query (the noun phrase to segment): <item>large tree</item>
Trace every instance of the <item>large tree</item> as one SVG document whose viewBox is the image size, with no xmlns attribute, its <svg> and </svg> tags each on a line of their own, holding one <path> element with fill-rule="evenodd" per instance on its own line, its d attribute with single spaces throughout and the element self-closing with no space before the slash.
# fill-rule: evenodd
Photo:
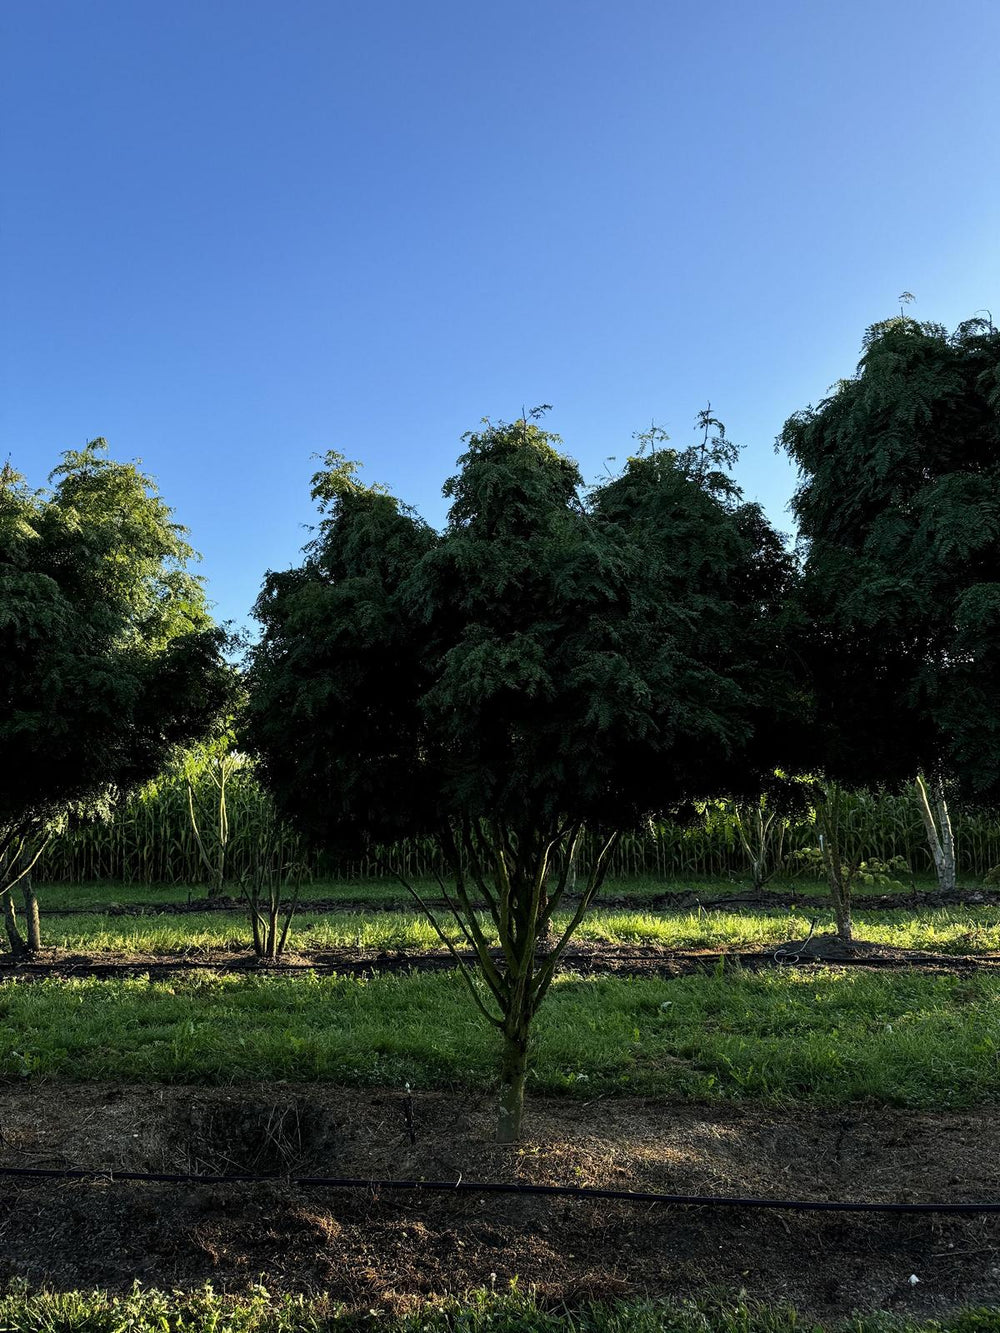
<svg viewBox="0 0 1000 1333">
<path fill-rule="evenodd" d="M 858 370 L 821 403 L 789 418 L 780 438 L 801 470 L 794 506 L 805 548 L 803 593 L 820 762 L 828 775 L 853 785 L 902 784 L 920 773 L 920 804 L 940 868 L 950 833 L 943 794 L 948 786 L 970 799 L 996 801 L 1000 795 L 1000 333 L 989 320 L 972 319 L 950 334 L 945 328 L 900 317 L 869 328 Z"/>
<path fill-rule="evenodd" d="M 722 466 L 732 455 L 722 436 L 679 454 L 655 439 L 615 478 L 587 493 L 576 466 L 534 420 L 492 424 L 467 437 L 459 473 L 444 486 L 452 508 L 440 535 L 381 488 L 361 485 L 353 465 L 332 454 L 312 486 L 323 516 L 300 568 L 268 575 L 256 609 L 264 634 L 252 655 L 244 735 L 283 814 L 325 846 L 388 845 L 404 836 L 434 836 L 450 872 L 446 895 L 479 980 L 459 961 L 475 1002 L 504 1039 L 498 1138 L 511 1142 L 519 1136 L 530 1024 L 552 981 L 560 956 L 603 881 L 618 833 L 695 796 L 755 790 L 774 765 L 783 680 L 777 615 L 790 571 L 789 557 L 757 506 L 744 503 Z M 569 871 L 584 828 L 596 840 L 582 891 L 569 907 Z"/>
<path fill-rule="evenodd" d="M 232 673 L 221 655 L 223 636 L 211 623 L 200 581 L 186 567 L 193 553 L 165 503 L 135 465 L 109 459 L 104 440 L 94 440 L 83 449 L 66 453 L 44 492 L 30 488 L 8 463 L 0 472 L 0 662 L 0 886 L 12 951 L 24 949 L 13 906 L 13 885 L 29 883 L 28 871 L 52 826 L 70 815 L 89 815 L 157 775 L 176 747 L 204 736 L 228 697 Z M 38 944 L 37 904 L 28 892 L 29 946 Z"/>
</svg>

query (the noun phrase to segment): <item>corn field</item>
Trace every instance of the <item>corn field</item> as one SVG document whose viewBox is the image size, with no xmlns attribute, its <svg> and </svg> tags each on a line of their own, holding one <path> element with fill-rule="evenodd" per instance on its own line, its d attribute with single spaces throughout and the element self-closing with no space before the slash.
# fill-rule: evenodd
<svg viewBox="0 0 1000 1333">
<path fill-rule="evenodd" d="M 218 788 L 206 770 L 196 774 L 166 776 L 123 805 L 109 822 L 69 830 L 53 838 L 36 869 L 37 879 L 50 882 L 116 881 L 126 884 L 204 884 L 211 878 L 191 822 L 192 805 L 205 845 L 218 825 Z M 352 863 L 334 865 L 321 855 L 307 854 L 295 833 L 277 819 L 271 802 L 249 767 L 241 767 L 229 779 L 226 790 L 227 819 L 226 878 L 233 883 L 264 868 L 277 870 L 296 862 L 308 878 L 372 879 L 386 877 L 390 865 L 412 878 L 428 878 L 443 870 L 431 840 L 407 841 Z M 709 806 L 695 823 L 683 826 L 664 823 L 620 841 L 609 872 L 612 879 L 649 877 L 666 880 L 694 876 L 713 878 L 744 878 L 750 868 L 731 808 L 722 802 Z M 914 798 L 906 794 L 853 797 L 877 808 L 869 810 L 872 832 L 867 858 L 887 862 L 900 856 L 916 875 L 933 874 L 933 866 Z M 952 812 L 961 875 L 978 879 L 1000 862 L 1000 814 Z M 785 839 L 786 874 L 815 874 L 794 860 L 795 851 L 816 846 L 816 831 L 809 817 L 792 822 Z M 586 870 L 591 849 L 585 840 L 579 859 L 580 873 Z"/>
<path fill-rule="evenodd" d="M 206 883 L 210 877 L 192 825 L 187 778 L 180 774 L 164 777 L 122 805 L 108 822 L 68 829 L 51 840 L 35 870 L 37 880 L 66 883 L 110 881 L 132 884 Z M 276 818 L 272 803 L 249 768 L 240 769 L 228 780 L 226 795 L 228 828 L 227 877 L 235 881 L 262 868 L 276 868 L 304 860 L 299 838 Z M 218 790 L 206 771 L 194 776 L 191 791 L 196 819 L 206 843 L 218 825 Z"/>
</svg>

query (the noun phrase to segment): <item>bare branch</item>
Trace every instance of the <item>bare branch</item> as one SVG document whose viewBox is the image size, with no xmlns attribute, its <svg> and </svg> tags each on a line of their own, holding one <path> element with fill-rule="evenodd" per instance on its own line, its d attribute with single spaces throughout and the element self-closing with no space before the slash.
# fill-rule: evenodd
<svg viewBox="0 0 1000 1333">
<path fill-rule="evenodd" d="M 610 860 L 610 854 L 621 835 L 616 831 L 606 840 L 591 869 L 588 885 L 571 920 L 540 971 L 534 989 L 533 1006 L 536 1010 L 552 981 L 557 966 L 570 940 L 604 882 Z"/>
<path fill-rule="evenodd" d="M 549 897 L 545 912 L 541 916 L 539 926 L 542 931 L 555 913 L 566 891 L 578 843 L 583 827 L 582 823 L 565 826 L 558 836 L 563 837 L 570 833 L 571 836 L 556 889 Z"/>
<path fill-rule="evenodd" d="M 51 840 L 51 834 L 48 834 L 43 840 L 31 861 L 11 880 L 0 891 L 0 898 L 10 894 L 14 887 L 23 879 L 29 875 Z M 18 854 L 20 856 L 25 840 L 23 838 Z"/>
<path fill-rule="evenodd" d="M 396 870 L 392 870 L 393 875 L 411 894 L 429 921 L 441 941 L 451 954 L 476 1005 L 485 1018 L 494 1026 L 503 1030 L 503 1020 L 490 1013 L 478 992 L 473 978 L 461 956 L 455 948 L 453 943 L 443 931 L 433 913 L 410 882 Z M 484 969 L 484 977 L 497 1002 L 502 1004 L 502 992 L 498 993 Z M 481 965 L 483 961 L 482 955 L 477 952 Z M 499 974 L 495 974 L 499 983 Z"/>
</svg>

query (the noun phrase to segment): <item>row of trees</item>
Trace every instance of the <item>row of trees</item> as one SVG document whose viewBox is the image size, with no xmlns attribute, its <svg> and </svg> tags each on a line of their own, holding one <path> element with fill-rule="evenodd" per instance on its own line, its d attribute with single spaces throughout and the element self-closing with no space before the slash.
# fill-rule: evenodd
<svg viewBox="0 0 1000 1333">
<path fill-rule="evenodd" d="M 790 418 L 780 439 L 801 469 L 794 507 L 803 541 L 797 558 L 730 477 L 736 452 L 708 411 L 696 446 L 675 451 L 653 430 L 618 476 L 590 489 L 536 414 L 469 434 L 458 474 L 447 483 L 449 523 L 438 533 L 382 488 L 361 484 L 355 465 L 332 453 L 312 484 L 321 519 L 300 568 L 268 575 L 255 610 L 263 635 L 249 657 L 239 732 L 283 815 L 312 841 L 347 853 L 409 837 L 434 838 L 452 875 L 440 886 L 478 972 L 457 957 L 474 1004 L 503 1037 L 499 1138 L 519 1136 L 530 1027 L 574 930 L 599 891 L 616 838 L 647 820 L 706 796 L 791 798 L 801 783 L 775 790 L 775 772 L 819 774 L 860 786 L 925 779 L 927 815 L 941 839 L 944 784 L 975 800 L 997 799 L 1000 661 L 1000 336 L 988 321 L 971 320 L 954 333 L 903 318 L 870 329 L 859 370 L 817 407 Z M 68 458 L 53 496 L 31 494 L 8 471 L 0 488 L 0 632 L 18 668 L 0 699 L 0 745 L 21 744 L 64 781 L 21 788 L 10 765 L 0 821 L 0 851 L 23 868 L 27 843 L 71 804 L 97 800 L 151 774 L 172 745 L 204 734 L 225 706 L 227 672 L 174 529 L 144 479 L 92 449 Z M 72 495 L 114 477 L 107 514 L 145 514 L 138 531 L 152 552 L 141 580 L 109 531 L 106 550 L 82 541 L 95 572 L 86 586 L 67 581 L 79 555 L 43 559 L 49 525 L 87 530 Z M 81 707 L 72 637 L 52 634 L 60 597 L 80 623 L 95 679 L 116 681 L 102 708 Z M 843 935 L 848 935 L 852 852 L 837 841 L 832 810 L 821 845 Z M 563 933 L 551 933 L 584 828 L 603 840 Z M 495 956 L 474 907 L 484 901 L 502 948 Z M 70 659 L 49 655 L 56 636 Z"/>
</svg>

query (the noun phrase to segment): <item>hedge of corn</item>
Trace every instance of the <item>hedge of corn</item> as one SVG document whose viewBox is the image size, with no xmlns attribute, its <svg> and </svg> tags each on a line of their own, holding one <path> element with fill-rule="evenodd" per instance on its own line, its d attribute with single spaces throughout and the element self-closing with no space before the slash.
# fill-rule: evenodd
<svg viewBox="0 0 1000 1333">
<path fill-rule="evenodd" d="M 35 872 L 38 879 L 53 882 L 117 881 L 124 883 L 210 883 L 219 853 L 219 789 L 209 770 L 189 770 L 165 777 L 123 804 L 110 821 L 70 829 L 52 840 Z M 276 869 L 296 863 L 306 878 L 372 879 L 386 876 L 389 863 L 407 875 L 425 879 L 440 870 L 433 842 L 409 841 L 346 864 L 306 851 L 293 831 L 276 818 L 274 807 L 248 765 L 235 770 L 226 786 L 227 839 L 223 878 L 233 883 L 267 865 Z M 731 806 L 721 802 L 710 805 L 686 825 L 663 823 L 621 840 L 610 869 L 611 878 L 745 877 L 750 869 Z M 908 794 L 853 797 L 868 808 L 864 810 L 868 860 L 890 862 L 900 857 L 915 875 L 931 874 L 932 863 L 914 798 Z M 978 879 L 1000 862 L 1000 814 L 952 812 L 960 874 Z M 792 821 L 784 837 L 785 873 L 816 873 L 793 853 L 816 846 L 816 831 L 809 815 Z M 579 858 L 580 870 L 586 869 L 590 848 L 585 844 Z M 192 821 L 192 808 L 201 838 L 201 848 Z"/>
</svg>

